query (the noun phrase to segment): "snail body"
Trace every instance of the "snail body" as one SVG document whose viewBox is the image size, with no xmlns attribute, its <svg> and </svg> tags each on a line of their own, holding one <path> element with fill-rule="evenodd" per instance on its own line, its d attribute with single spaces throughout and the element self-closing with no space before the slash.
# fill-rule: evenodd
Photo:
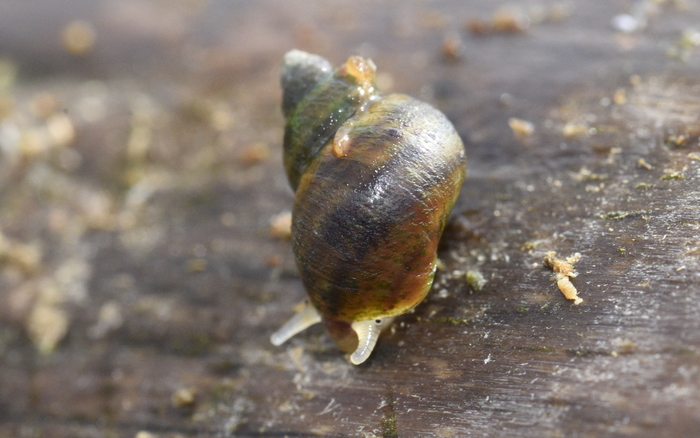
<svg viewBox="0 0 700 438">
<path fill-rule="evenodd" d="M 298 268 L 308 296 L 306 307 L 271 337 L 273 344 L 278 345 L 308 326 L 321 322 L 342 350 L 352 353 L 350 359 L 353 364 L 363 363 L 369 356 L 381 331 L 391 318 L 410 311 L 422 301 L 429 291 L 435 274 L 438 242 L 463 182 L 465 171 L 464 147 L 453 126 L 443 114 L 428 104 L 405 95 L 379 93 L 374 84 L 375 67 L 371 61 L 354 56 L 335 71 L 324 58 L 292 50 L 285 56 L 281 75 L 284 92 L 283 111 L 287 120 L 284 144 L 284 164 L 295 196 L 292 214 L 292 244 Z"/>
</svg>

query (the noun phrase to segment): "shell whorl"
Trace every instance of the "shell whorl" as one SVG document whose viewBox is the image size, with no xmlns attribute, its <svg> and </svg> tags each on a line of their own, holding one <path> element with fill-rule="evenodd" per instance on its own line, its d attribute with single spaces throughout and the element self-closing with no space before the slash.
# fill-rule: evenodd
<svg viewBox="0 0 700 438">
<path fill-rule="evenodd" d="M 332 75 L 333 71 L 333 67 L 325 58 L 298 50 L 292 50 L 287 53 L 283 59 L 280 75 L 280 81 L 282 86 L 283 94 L 282 110 L 285 117 L 289 117 L 289 115 L 308 91 L 319 82 L 323 79 Z"/>
<path fill-rule="evenodd" d="M 340 159 L 333 151 L 335 142 L 330 142 L 320 153 L 302 178 L 295 197 L 292 228 L 294 251 L 304 284 L 312 302 L 322 314 L 336 319 L 348 321 L 388 317 L 404 313 L 419 303 L 427 293 L 432 282 L 438 241 L 461 186 L 464 175 L 464 151 L 460 138 L 442 113 L 425 103 L 404 95 L 393 94 L 385 96 L 348 121 L 346 153 Z"/>
<path fill-rule="evenodd" d="M 344 64 L 334 71 L 330 69 L 330 64 L 322 57 L 295 50 L 288 53 L 284 59 L 281 72 L 281 79 L 283 87 L 283 111 L 287 120 L 284 139 L 284 163 L 290 184 L 295 191 L 298 186 L 299 180 L 314 159 L 325 145 L 332 139 L 339 128 L 358 111 L 362 111 L 368 104 L 378 98 L 374 80 L 376 68 L 372 62 L 358 57 L 352 57 Z"/>
</svg>

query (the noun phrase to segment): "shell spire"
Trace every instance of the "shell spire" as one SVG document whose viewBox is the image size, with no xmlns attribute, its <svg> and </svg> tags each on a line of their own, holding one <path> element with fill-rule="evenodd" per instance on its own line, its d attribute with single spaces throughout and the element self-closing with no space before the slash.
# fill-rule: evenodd
<svg viewBox="0 0 700 438">
<path fill-rule="evenodd" d="M 333 71 L 332 65 L 323 57 L 298 50 L 293 50 L 286 53 L 283 59 L 280 75 L 280 80 L 283 91 L 283 100 L 282 107 L 283 113 L 286 118 L 308 91 L 322 79 L 331 75 Z"/>
</svg>

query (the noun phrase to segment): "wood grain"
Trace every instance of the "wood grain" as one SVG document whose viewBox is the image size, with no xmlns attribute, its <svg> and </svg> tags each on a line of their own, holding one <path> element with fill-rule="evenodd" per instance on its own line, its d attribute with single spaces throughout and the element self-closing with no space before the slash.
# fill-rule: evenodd
<svg viewBox="0 0 700 438">
<path fill-rule="evenodd" d="M 18 5 L 0 6 L 0 50 L 19 68 L 15 82 L 0 92 L 16 103 L 0 129 L 0 140 L 10 145 L 10 128 L 29 133 L 48 124 L 28 109 L 40 91 L 55 94 L 77 131 L 73 144 L 14 160 L 6 147 L 0 160 L 0 229 L 13 250 L 0 258 L 0 436 L 159 436 L 400 437 L 523 436 L 696 436 L 700 427 L 700 178 L 698 48 L 684 43 L 682 34 L 700 21 L 700 10 L 694 2 L 660 2 L 645 28 L 627 35 L 613 30 L 610 20 L 629 6 L 626 2 L 572 2 L 562 19 L 533 20 L 524 32 L 471 35 L 464 24 L 474 18 L 489 19 L 497 7 L 490 2 L 382 2 L 335 6 L 324 3 L 300 6 L 268 0 L 249 4 L 242 2 L 176 3 L 110 1 L 85 11 L 96 32 L 95 52 L 78 60 L 36 37 L 22 37 L 20 29 L 79 13 L 79 1 L 59 14 Z M 383 335 L 371 359 L 363 366 L 351 366 L 320 328 L 314 328 L 276 349 L 267 340 L 304 296 L 287 240 L 269 237 L 269 220 L 292 205 L 281 161 L 282 120 L 277 72 L 282 53 L 293 47 L 319 53 L 337 64 L 353 53 L 372 57 L 392 89 L 427 100 L 449 115 L 467 145 L 468 176 L 441 245 L 442 269 L 427 300 Z M 584 302 L 575 306 L 562 296 L 542 260 L 549 250 L 562 258 L 581 253 L 572 282 Z M 67 322 L 67 331 L 48 354 L 38 353 L 37 321 Z M 532 123 L 535 132 L 518 140 L 507 123 L 511 117 Z M 465 280 L 467 270 L 478 270 L 488 282 L 475 292 Z M 513 2 L 524 11 L 551 10 L 544 3 Z M 179 389 L 195 395 L 193 404 L 172 397 Z M 40 254 L 38 261 L 17 258 L 34 247 Z M 442 41 L 450 41 L 449 57 L 443 58 Z M 53 319 L 32 319 L 48 310 Z"/>
</svg>

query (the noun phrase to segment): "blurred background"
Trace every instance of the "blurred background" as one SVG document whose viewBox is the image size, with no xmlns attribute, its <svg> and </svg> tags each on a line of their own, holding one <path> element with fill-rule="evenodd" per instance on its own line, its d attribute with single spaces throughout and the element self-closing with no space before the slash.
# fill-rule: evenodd
<svg viewBox="0 0 700 438">
<path fill-rule="evenodd" d="M 0 3 L 0 436 L 100 437 L 113 436 L 448 436 L 694 436 L 700 426 L 700 288 L 699 193 L 700 6 L 692 0 L 544 1 L 370 0 L 309 2 L 214 0 L 5 0 Z M 305 296 L 291 253 L 287 228 L 293 197 L 280 161 L 283 126 L 278 79 L 280 59 L 292 47 L 320 54 L 337 66 L 354 53 L 374 59 L 381 89 L 414 95 L 438 107 L 452 120 L 467 146 L 468 176 L 439 253 L 444 266 L 429 298 L 382 339 L 369 364 L 352 368 L 319 328 L 277 349 L 267 339 Z M 550 250 L 565 256 L 582 253 L 576 284 L 585 303 L 574 307 L 559 293 L 541 259 Z"/>
</svg>

